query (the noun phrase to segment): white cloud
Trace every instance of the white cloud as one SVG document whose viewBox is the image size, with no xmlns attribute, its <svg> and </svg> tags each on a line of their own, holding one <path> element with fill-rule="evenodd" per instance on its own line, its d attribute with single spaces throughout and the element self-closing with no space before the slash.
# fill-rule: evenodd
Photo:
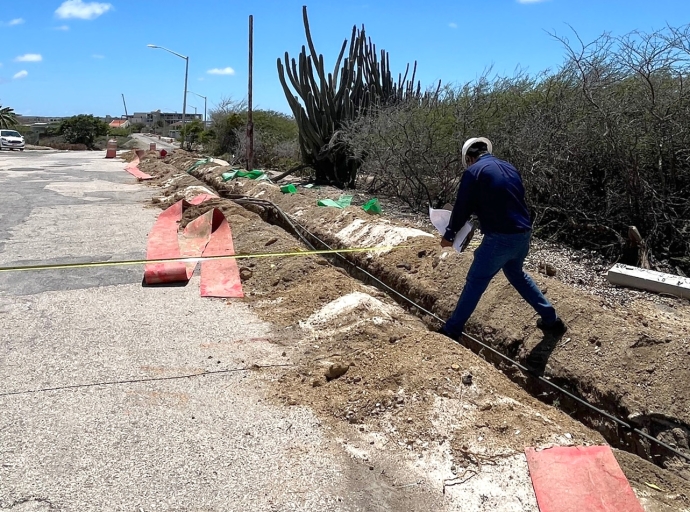
<svg viewBox="0 0 690 512">
<path fill-rule="evenodd" d="M 70 27 L 66 25 L 62 25 L 54 28 L 56 30 L 65 31 L 69 31 L 70 29 Z"/>
<path fill-rule="evenodd" d="M 26 55 L 22 55 L 15 58 L 15 62 L 41 62 L 43 57 L 39 54 L 24 54 Z"/>
<path fill-rule="evenodd" d="M 9 26 L 14 26 L 19 25 L 25 23 L 25 20 L 21 18 L 18 18 L 14 19 L 9 22 L 8 23 Z"/>
<path fill-rule="evenodd" d="M 458 27 L 457 23 L 453 22 L 452 22 L 448 24 L 449 27 L 455 29 L 459 28 Z"/>
<path fill-rule="evenodd" d="M 105 57 L 104 55 L 98 54 L 94 54 L 93 53 L 92 58 L 97 59 L 104 59 Z"/>
<path fill-rule="evenodd" d="M 84 2 L 81 0 L 65 0 L 55 12 L 59 19 L 69 19 L 74 18 L 78 19 L 91 20 L 96 18 L 104 14 L 113 9 L 113 5 L 109 3 L 93 2 Z"/>
<path fill-rule="evenodd" d="M 234 69 L 230 67 L 226 67 L 224 68 L 214 68 L 207 71 L 208 74 L 215 75 L 234 75 L 235 73 Z"/>
<path fill-rule="evenodd" d="M 26 77 L 27 75 L 28 77 L 28 72 L 25 70 L 21 70 L 23 71 L 20 71 L 13 76 L 13 79 L 21 79 Z"/>
</svg>

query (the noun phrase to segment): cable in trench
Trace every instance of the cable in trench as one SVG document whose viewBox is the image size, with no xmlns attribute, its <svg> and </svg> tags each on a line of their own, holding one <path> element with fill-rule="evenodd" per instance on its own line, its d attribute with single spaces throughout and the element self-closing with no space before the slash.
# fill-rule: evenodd
<svg viewBox="0 0 690 512">
<path fill-rule="evenodd" d="M 403 294 L 399 292 L 366 270 L 347 258 L 293 219 L 274 203 L 270 201 L 239 195 L 226 194 L 225 197 L 241 205 L 250 204 L 273 209 L 285 222 L 300 240 L 313 250 L 317 249 L 301 231 L 305 233 L 313 240 L 349 265 L 353 267 L 383 288 L 419 311 L 433 318 L 442 324 L 446 324 L 444 320 Z M 564 395 L 590 410 L 595 412 L 627 430 L 636 434 L 680 457 L 690 462 L 690 455 L 682 452 L 651 435 L 637 428 L 617 417 L 599 408 L 561 387 L 487 344 L 463 331 L 464 336 L 473 342 L 514 366 L 524 373 Z"/>
</svg>

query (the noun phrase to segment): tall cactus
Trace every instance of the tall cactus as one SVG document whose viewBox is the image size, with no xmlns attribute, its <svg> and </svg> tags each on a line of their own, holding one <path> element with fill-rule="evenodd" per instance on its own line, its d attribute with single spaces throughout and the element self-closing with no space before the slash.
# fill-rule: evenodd
<svg viewBox="0 0 690 512">
<path fill-rule="evenodd" d="M 347 55 L 348 39 L 344 41 L 332 73 L 326 73 L 323 55 L 316 53 L 310 31 L 306 5 L 303 6 L 303 17 L 308 49 L 303 45 L 297 61 L 285 51 L 284 62 L 277 60 L 278 74 L 287 99 L 299 127 L 299 138 L 303 162 L 315 169 L 317 182 L 342 187 L 354 187 L 359 162 L 348 159 L 343 148 L 329 144 L 335 132 L 346 122 L 366 113 L 371 106 L 401 101 L 409 96 L 421 96 L 421 84 L 415 87 L 416 61 L 413 67 L 411 79 L 407 78 L 410 67 L 408 63 L 404 76 L 399 73 L 397 83 L 393 80 L 389 67 L 389 54 L 382 49 L 378 60 L 375 45 L 366 37 L 364 26 L 359 30 L 354 25 Z"/>
</svg>

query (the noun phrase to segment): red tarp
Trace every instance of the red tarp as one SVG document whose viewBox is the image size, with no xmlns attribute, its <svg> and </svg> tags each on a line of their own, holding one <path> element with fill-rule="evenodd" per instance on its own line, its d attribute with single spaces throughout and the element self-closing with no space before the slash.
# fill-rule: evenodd
<svg viewBox="0 0 690 512">
<path fill-rule="evenodd" d="M 145 152 L 142 150 L 135 150 L 136 156 L 134 160 L 130 162 L 125 166 L 125 170 L 140 180 L 146 180 L 153 179 L 153 177 L 139 170 L 138 166 L 140 162 L 140 158 Z"/>
<path fill-rule="evenodd" d="M 609 446 L 594 446 L 590 447 L 556 447 L 539 451 L 529 447 L 525 451 L 540 512 L 644 512 L 626 478 L 619 466 Z"/>
<path fill-rule="evenodd" d="M 178 233 L 178 225 L 185 207 L 198 204 L 215 196 L 203 194 L 189 201 L 179 201 L 160 214 L 149 235 L 147 250 L 147 259 L 169 259 L 185 257 L 214 256 L 234 255 L 234 250 L 231 229 L 223 213 L 217 209 L 211 210 L 188 224 L 180 237 Z M 201 261 L 201 295 L 209 297 L 244 297 L 236 259 Z M 180 282 L 187 282 L 192 276 L 197 263 L 167 262 L 146 265 L 144 279 L 147 284 L 158 284 Z"/>
</svg>

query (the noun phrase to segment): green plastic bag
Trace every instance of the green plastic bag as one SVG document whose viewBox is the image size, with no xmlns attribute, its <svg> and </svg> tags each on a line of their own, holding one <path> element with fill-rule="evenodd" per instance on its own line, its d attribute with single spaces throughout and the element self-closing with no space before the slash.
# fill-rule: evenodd
<svg viewBox="0 0 690 512">
<path fill-rule="evenodd" d="M 323 199 L 317 201 L 317 205 L 323 207 L 333 207 L 341 209 L 343 208 L 339 203 L 334 200 L 330 199 Z"/>
<path fill-rule="evenodd" d="M 259 178 L 263 176 L 265 172 L 258 170 L 253 170 L 251 171 L 237 171 L 237 177 L 243 177 L 254 180 Z"/>
<path fill-rule="evenodd" d="M 381 206 L 378 199 L 376 198 L 372 198 L 372 199 L 362 206 L 363 210 L 371 214 L 380 214 L 381 212 Z"/>
<path fill-rule="evenodd" d="M 290 184 L 282 186 L 281 187 L 280 189 L 282 193 L 287 194 L 293 194 L 297 193 L 297 190 L 294 184 Z"/>
<path fill-rule="evenodd" d="M 190 173 L 200 166 L 211 162 L 213 158 L 205 158 L 207 159 L 203 159 L 199 160 L 189 168 L 186 172 L 186 173 Z"/>
<path fill-rule="evenodd" d="M 225 173 L 221 175 L 223 181 L 229 181 L 238 177 L 251 179 L 253 180 L 260 179 L 264 176 L 264 172 L 259 170 L 246 171 L 238 170 Z"/>
<path fill-rule="evenodd" d="M 351 205 L 351 203 L 353 196 L 341 195 L 337 201 L 332 199 L 326 199 L 318 200 L 317 203 L 318 206 L 329 207 L 333 207 L 343 209 Z"/>
<path fill-rule="evenodd" d="M 352 195 L 341 195 L 338 201 L 337 202 L 342 205 L 343 208 L 350 206 L 352 201 L 353 197 Z"/>
</svg>

